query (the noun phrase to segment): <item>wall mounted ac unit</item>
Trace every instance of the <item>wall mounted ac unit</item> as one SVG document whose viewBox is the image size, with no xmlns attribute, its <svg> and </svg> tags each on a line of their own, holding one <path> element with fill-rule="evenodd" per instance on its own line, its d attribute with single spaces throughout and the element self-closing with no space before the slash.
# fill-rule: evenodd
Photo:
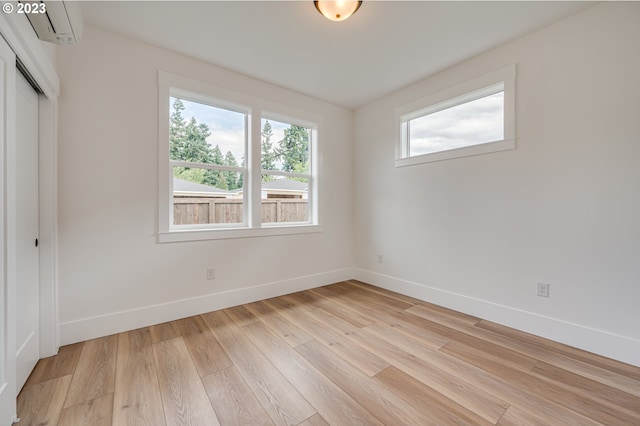
<svg viewBox="0 0 640 426">
<path fill-rule="evenodd" d="M 39 39 L 49 42 L 60 44 L 73 45 L 79 43 L 82 34 L 83 26 L 82 14 L 80 9 L 79 2 L 73 1 L 43 1 L 45 13 L 25 13 L 35 31 Z"/>
</svg>

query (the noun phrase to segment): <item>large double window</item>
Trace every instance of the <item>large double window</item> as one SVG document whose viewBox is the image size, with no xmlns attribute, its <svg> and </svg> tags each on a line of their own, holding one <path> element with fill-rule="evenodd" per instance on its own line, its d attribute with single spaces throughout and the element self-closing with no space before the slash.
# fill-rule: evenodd
<svg viewBox="0 0 640 426">
<path fill-rule="evenodd" d="M 283 234 L 319 231 L 317 169 L 315 162 L 319 117 L 293 108 L 166 73 L 159 72 L 160 108 L 159 241 L 164 242 Z"/>
</svg>

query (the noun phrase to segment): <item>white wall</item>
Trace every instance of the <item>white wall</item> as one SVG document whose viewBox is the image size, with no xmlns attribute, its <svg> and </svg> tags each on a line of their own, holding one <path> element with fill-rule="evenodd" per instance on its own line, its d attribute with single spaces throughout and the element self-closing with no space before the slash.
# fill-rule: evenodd
<svg viewBox="0 0 640 426">
<path fill-rule="evenodd" d="M 348 278 L 353 264 L 360 279 L 640 366 L 640 315 L 636 306 L 640 296 L 640 170 L 636 162 L 640 155 L 640 54 L 640 5 L 636 3 L 605 3 L 469 60 L 352 112 L 207 64 L 88 26 L 79 47 L 59 49 L 57 61 L 62 84 L 59 114 L 59 278 L 61 344 L 68 343 Z M 325 116 L 322 155 L 323 234 L 164 244 L 157 244 L 157 69 L 259 96 Z M 517 150 L 395 169 L 393 108 L 512 63 L 517 63 Z M 550 299 L 534 296 L 537 280 L 551 283 Z M 215 266 L 217 279 L 207 282 L 204 269 Z M 385 263 L 377 264 L 377 254 L 383 254 Z"/>
<path fill-rule="evenodd" d="M 62 344 L 138 327 L 349 278 L 353 264 L 351 134 L 353 112 L 161 49 L 87 26 L 79 46 L 59 49 L 58 66 L 62 85 L 59 109 L 59 299 Z M 196 242 L 158 244 L 155 239 L 158 226 L 158 102 L 157 73 L 158 69 L 267 99 L 323 116 L 324 123 L 319 155 L 323 166 L 320 179 L 323 233 L 299 235 Z M 216 280 L 206 281 L 206 267 L 216 267 Z"/>
<path fill-rule="evenodd" d="M 355 147 L 356 276 L 367 281 L 640 366 L 640 165 L 640 3 L 603 3 L 539 31 L 478 56 L 355 111 Z M 516 122 L 516 150 L 394 169 L 394 108 L 511 63 L 517 63 Z M 550 282 L 550 298 L 536 297 L 536 281 Z M 383 254 L 385 263 L 377 264 L 377 254 Z"/>
</svg>

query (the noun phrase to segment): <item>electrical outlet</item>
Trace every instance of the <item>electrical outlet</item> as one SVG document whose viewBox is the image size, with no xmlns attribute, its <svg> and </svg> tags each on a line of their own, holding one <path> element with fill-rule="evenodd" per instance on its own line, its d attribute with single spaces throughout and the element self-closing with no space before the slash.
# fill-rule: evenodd
<svg viewBox="0 0 640 426">
<path fill-rule="evenodd" d="M 211 280 L 215 279 L 215 269 L 213 268 L 207 268 L 207 280 Z"/>
<path fill-rule="evenodd" d="M 537 295 L 541 297 L 549 297 L 549 289 L 550 285 L 551 284 L 547 283 L 538 282 L 537 285 Z"/>
<path fill-rule="evenodd" d="M 381 264 L 383 263 L 383 257 L 380 253 L 377 258 L 378 263 Z"/>
</svg>

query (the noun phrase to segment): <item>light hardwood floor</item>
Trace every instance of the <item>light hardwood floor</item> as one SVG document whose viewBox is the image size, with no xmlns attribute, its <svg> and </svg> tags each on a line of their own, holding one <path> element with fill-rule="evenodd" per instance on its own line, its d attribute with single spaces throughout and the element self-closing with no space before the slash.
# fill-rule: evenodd
<svg viewBox="0 0 640 426">
<path fill-rule="evenodd" d="M 19 425 L 277 425 L 567 425 L 640 425 L 640 369 L 411 298 L 354 281 L 350 281 L 62 347 L 57 356 L 40 360 L 18 398 Z"/>
</svg>

